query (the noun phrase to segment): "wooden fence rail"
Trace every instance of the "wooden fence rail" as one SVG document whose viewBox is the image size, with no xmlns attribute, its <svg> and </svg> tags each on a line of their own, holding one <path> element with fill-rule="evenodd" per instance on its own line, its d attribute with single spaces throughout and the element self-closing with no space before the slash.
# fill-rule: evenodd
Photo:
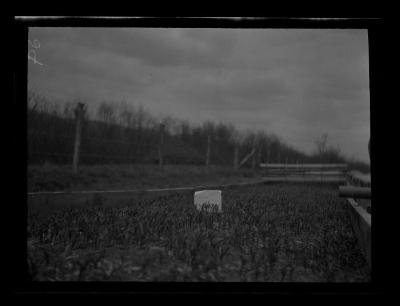
<svg viewBox="0 0 400 306">
<path fill-rule="evenodd" d="M 370 199 L 371 197 L 371 188 L 364 187 L 344 186 L 339 186 L 339 196 L 342 197 L 358 199 Z"/>
<path fill-rule="evenodd" d="M 285 181 L 298 181 L 311 182 L 315 181 L 324 182 L 331 182 L 344 183 L 346 179 L 347 164 L 281 164 L 261 163 L 260 168 L 264 170 L 267 178 L 277 180 L 281 179 Z"/>
<path fill-rule="evenodd" d="M 335 168 L 343 169 L 347 169 L 347 164 L 294 164 L 274 163 L 261 163 L 260 166 L 262 168 L 272 169 L 273 168 L 280 168 L 301 169 L 309 169 L 307 168 L 316 169 L 337 169 Z"/>
<path fill-rule="evenodd" d="M 351 219 L 353 230 L 356 236 L 361 250 L 365 258 L 368 263 L 369 267 L 371 267 L 371 215 L 364 209 L 352 198 L 347 198 L 349 204 L 348 209 Z"/>
<path fill-rule="evenodd" d="M 367 211 L 359 202 L 369 200 L 361 200 L 364 199 L 371 199 L 371 190 L 370 185 L 371 181 L 370 176 L 354 171 L 350 171 L 347 175 L 347 186 L 339 186 L 339 196 L 347 198 L 348 204 L 348 209 L 353 229 L 358 241 L 361 250 L 370 268 L 371 268 L 371 211 Z M 360 186 L 368 186 L 370 187 L 358 187 Z M 358 186 L 351 185 L 356 183 Z"/>
</svg>

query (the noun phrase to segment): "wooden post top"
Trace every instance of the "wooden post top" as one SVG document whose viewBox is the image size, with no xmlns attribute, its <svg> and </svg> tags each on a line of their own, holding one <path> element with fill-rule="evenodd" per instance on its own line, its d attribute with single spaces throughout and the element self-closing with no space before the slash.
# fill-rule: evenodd
<svg viewBox="0 0 400 306">
<path fill-rule="evenodd" d="M 74 113 L 75 111 L 75 115 L 77 118 L 82 116 L 83 114 L 85 104 L 81 102 L 79 102 L 76 107 Z"/>
</svg>

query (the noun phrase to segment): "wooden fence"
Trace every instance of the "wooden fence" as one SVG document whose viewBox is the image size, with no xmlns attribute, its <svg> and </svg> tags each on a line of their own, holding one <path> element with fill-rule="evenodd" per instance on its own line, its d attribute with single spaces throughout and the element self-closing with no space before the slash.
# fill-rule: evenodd
<svg viewBox="0 0 400 306">
<path fill-rule="evenodd" d="M 346 164 L 267 164 L 260 164 L 260 168 L 265 170 L 265 178 L 267 181 L 280 182 L 321 182 L 340 183 L 345 186 L 339 186 L 339 196 L 347 198 L 348 204 L 348 210 L 354 232 L 357 238 L 360 248 L 371 268 L 371 176 L 357 171 L 348 171 Z"/>
<path fill-rule="evenodd" d="M 347 164 L 277 164 L 266 163 L 260 164 L 260 168 L 265 171 L 265 176 L 268 180 L 273 181 L 313 182 L 331 182 L 344 183 L 346 182 L 347 168 Z"/>
<path fill-rule="evenodd" d="M 360 248 L 371 268 L 371 196 L 372 198 L 371 189 L 371 176 L 369 175 L 363 174 L 357 171 L 349 171 L 347 174 L 347 179 L 346 186 L 339 186 L 339 196 L 347 198 L 349 204 L 348 209 L 354 232 L 357 237 Z"/>
</svg>

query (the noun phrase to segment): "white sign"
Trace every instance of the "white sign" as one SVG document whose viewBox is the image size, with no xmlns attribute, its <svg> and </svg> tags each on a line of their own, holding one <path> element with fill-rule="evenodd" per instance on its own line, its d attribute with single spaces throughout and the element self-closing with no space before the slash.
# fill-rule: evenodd
<svg viewBox="0 0 400 306">
<path fill-rule="evenodd" d="M 221 190 L 204 190 L 200 191 L 196 191 L 194 195 L 194 201 L 195 207 L 199 210 L 200 210 L 206 205 L 214 205 L 218 208 L 217 209 L 218 212 L 222 212 L 222 194 Z"/>
</svg>

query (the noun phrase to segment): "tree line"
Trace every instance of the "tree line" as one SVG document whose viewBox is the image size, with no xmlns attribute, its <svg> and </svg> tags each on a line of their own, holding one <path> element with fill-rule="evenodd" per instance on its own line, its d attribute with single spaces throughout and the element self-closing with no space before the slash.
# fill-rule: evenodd
<svg viewBox="0 0 400 306">
<path fill-rule="evenodd" d="M 243 162 L 242 167 L 257 167 L 261 162 L 280 163 L 337 163 L 350 162 L 341 153 L 339 148 L 327 144 L 327 133 L 316 141 L 316 152 L 307 154 L 290 146 L 272 132 L 249 130 L 239 130 L 233 124 L 209 121 L 197 125 L 171 116 L 156 117 L 143 107 L 121 102 L 119 103 L 104 101 L 95 109 L 86 109 L 83 122 L 80 163 L 87 164 L 116 163 L 157 163 L 159 158 L 160 123 L 163 127 L 163 158 L 165 163 L 170 164 L 212 165 L 229 166 Z M 62 164 L 71 162 L 75 131 L 75 118 L 74 111 L 76 102 L 70 101 L 59 103 L 50 100 L 34 92 L 28 91 L 28 164 L 37 164 L 45 161 Z M 369 165 L 353 160 L 359 170 L 369 172 Z M 243 160 L 254 150 L 250 159 Z"/>
</svg>

